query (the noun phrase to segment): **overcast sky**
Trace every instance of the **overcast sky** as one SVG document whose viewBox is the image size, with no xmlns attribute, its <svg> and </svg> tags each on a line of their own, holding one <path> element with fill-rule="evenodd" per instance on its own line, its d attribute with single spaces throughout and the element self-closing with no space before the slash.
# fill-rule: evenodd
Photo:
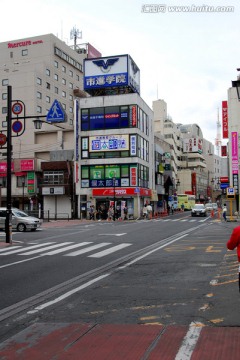
<svg viewBox="0 0 240 360">
<path fill-rule="evenodd" d="M 237 76 L 236 68 L 240 67 L 240 48 L 239 44 L 240 24 L 240 2 L 236 0 L 214 0 L 206 1 L 170 0 L 158 2 L 146 2 L 138 0 L 101 0 L 57 0 L 25 0 L 19 1 L 13 0 L 8 2 L 4 1 L 1 6 L 0 37 L 0 42 L 52 33 L 70 45 L 74 44 L 70 37 L 70 31 L 74 26 L 82 32 L 82 37 L 77 43 L 89 42 L 101 52 L 103 56 L 130 54 L 140 69 L 141 73 L 141 96 L 151 108 L 153 100 L 164 99 L 168 106 L 168 113 L 175 123 L 189 124 L 196 123 L 201 127 L 204 137 L 214 143 L 217 133 L 218 108 L 221 122 L 221 100 L 227 100 L 227 91 L 231 84 L 231 80 L 235 80 Z M 185 11 L 174 11 L 173 6 L 184 7 Z M 223 7 L 232 7 L 232 11 L 224 11 Z M 217 7 L 222 7 L 222 12 L 214 11 Z M 160 5 L 153 9 L 150 5 Z M 191 11 L 187 12 L 187 6 L 191 7 Z"/>
</svg>

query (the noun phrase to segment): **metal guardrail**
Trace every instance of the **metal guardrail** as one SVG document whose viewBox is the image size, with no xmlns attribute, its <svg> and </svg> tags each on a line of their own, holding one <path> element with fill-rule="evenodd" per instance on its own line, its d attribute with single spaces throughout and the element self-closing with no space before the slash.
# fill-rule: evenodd
<svg viewBox="0 0 240 360">
<path fill-rule="evenodd" d="M 36 217 L 43 220 L 44 221 L 57 220 L 70 220 L 70 217 L 68 213 L 54 213 L 49 211 L 51 210 L 44 211 L 40 211 L 34 210 L 32 211 L 27 211 L 28 215 Z"/>
</svg>

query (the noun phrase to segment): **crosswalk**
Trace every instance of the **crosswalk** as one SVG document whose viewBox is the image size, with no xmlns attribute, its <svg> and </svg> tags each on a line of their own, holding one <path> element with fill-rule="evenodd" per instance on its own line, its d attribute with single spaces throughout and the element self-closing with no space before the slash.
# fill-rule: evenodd
<svg viewBox="0 0 240 360">
<path fill-rule="evenodd" d="M 138 222 L 146 222 L 150 221 L 157 222 L 190 222 L 188 223 L 197 222 L 204 222 L 208 219 L 206 218 L 186 218 L 188 219 L 182 218 L 177 218 L 179 219 L 173 218 L 161 218 L 159 219 L 153 219 L 149 220 L 145 219 L 139 219 Z"/>
<path fill-rule="evenodd" d="M 132 245 L 131 243 L 123 243 L 116 245 L 109 242 L 103 242 L 95 244 L 92 242 L 85 241 L 80 243 L 68 242 L 57 243 L 53 242 L 47 242 L 39 244 L 32 244 L 29 246 L 17 245 L 10 248 L 6 248 L 0 249 L 0 257 L 9 256 L 14 254 L 18 256 L 33 256 L 37 255 L 46 256 L 51 256 L 60 254 L 65 257 L 74 257 L 85 254 L 92 253 L 87 257 L 94 258 L 101 258 L 128 247 Z M 99 248 L 102 251 L 98 251 Z"/>
</svg>

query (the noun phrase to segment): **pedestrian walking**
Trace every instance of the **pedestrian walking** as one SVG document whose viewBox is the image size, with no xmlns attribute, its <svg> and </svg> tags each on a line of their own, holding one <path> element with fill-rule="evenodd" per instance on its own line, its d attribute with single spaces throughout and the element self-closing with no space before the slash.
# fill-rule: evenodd
<svg viewBox="0 0 240 360">
<path fill-rule="evenodd" d="M 237 226 L 232 232 L 232 233 L 227 243 L 227 248 L 230 250 L 234 250 L 236 247 L 237 249 L 238 262 L 240 263 L 240 227 L 240 226 Z M 240 264 L 239 265 L 239 293 L 240 291 Z"/>
<path fill-rule="evenodd" d="M 227 216 L 227 207 L 225 203 L 222 210 L 222 213 L 224 221 L 227 221 L 226 214 Z"/>
<path fill-rule="evenodd" d="M 184 204 L 182 202 L 181 207 L 181 211 L 185 212 L 184 211 Z"/>
<path fill-rule="evenodd" d="M 147 206 L 147 217 L 148 219 L 152 219 L 152 207 L 149 203 Z"/>
<path fill-rule="evenodd" d="M 172 216 L 174 213 L 174 205 L 172 203 L 171 210 Z"/>
<path fill-rule="evenodd" d="M 144 218 L 146 219 L 147 217 L 147 212 L 148 214 L 147 209 L 147 205 L 145 204 L 142 211 L 143 217 Z"/>
<path fill-rule="evenodd" d="M 168 203 L 167 208 L 168 215 L 170 215 L 170 205 Z"/>
</svg>

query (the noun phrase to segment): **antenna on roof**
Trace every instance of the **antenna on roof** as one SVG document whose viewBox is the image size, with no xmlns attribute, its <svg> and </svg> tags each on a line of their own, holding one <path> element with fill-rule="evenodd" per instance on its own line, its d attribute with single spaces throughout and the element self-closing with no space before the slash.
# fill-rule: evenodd
<svg viewBox="0 0 240 360">
<path fill-rule="evenodd" d="M 77 44 L 77 39 L 81 39 L 82 37 L 82 31 L 79 31 L 79 29 L 76 29 L 76 25 L 70 32 L 70 39 L 74 39 L 74 50 L 76 50 Z"/>
</svg>

